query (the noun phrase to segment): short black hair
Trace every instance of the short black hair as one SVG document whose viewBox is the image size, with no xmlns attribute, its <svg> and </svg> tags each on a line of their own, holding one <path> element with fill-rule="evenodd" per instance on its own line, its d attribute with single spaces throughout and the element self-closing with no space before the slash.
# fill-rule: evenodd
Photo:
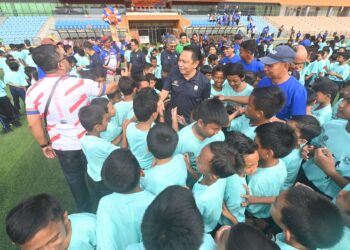
<svg viewBox="0 0 350 250">
<path fill-rule="evenodd" d="M 160 123 L 155 125 L 149 130 L 149 131 L 147 135 L 147 145 L 149 150 L 155 158 L 159 159 L 163 159 L 168 158 L 172 156 L 176 148 L 178 141 L 178 135 L 176 131 L 171 127 L 166 124 Z"/>
<path fill-rule="evenodd" d="M 236 150 L 229 146 L 226 142 L 222 142 L 216 141 L 217 142 L 212 142 L 208 145 L 212 154 L 213 154 L 213 158 L 211 161 L 211 169 L 214 174 L 220 178 L 225 178 L 232 175 L 236 173 L 241 175 L 244 165 L 243 159 L 241 156 Z"/>
<path fill-rule="evenodd" d="M 291 232 L 298 243 L 309 249 L 328 248 L 339 242 L 343 235 L 343 229 L 344 225 L 342 219 L 339 209 L 329 200 L 325 197 L 307 187 L 301 186 L 295 186 L 286 191 L 285 198 L 285 204 L 281 210 L 281 221 Z"/>
<path fill-rule="evenodd" d="M 213 71 L 211 67 L 208 65 L 204 65 L 200 68 L 200 72 L 203 74 L 212 74 L 212 70 Z"/>
<path fill-rule="evenodd" d="M 70 65 L 77 64 L 78 61 L 77 60 L 74 56 L 69 56 L 66 58 L 67 60 L 70 64 Z"/>
<path fill-rule="evenodd" d="M 200 59 L 200 57 L 199 50 L 197 49 L 198 48 L 192 45 L 188 45 L 184 47 L 183 50 L 183 51 L 187 51 L 192 52 L 192 56 L 191 57 L 194 62 L 199 61 Z"/>
<path fill-rule="evenodd" d="M 239 223 L 230 228 L 230 233 L 226 245 L 226 249 L 233 250 L 233 249 L 246 250 L 278 250 L 280 249 L 278 245 L 269 239 L 258 230 L 254 227 L 248 224 L 244 223 Z"/>
<path fill-rule="evenodd" d="M 14 60 L 6 60 L 6 64 L 7 64 L 11 71 L 17 72 L 19 69 L 19 65 L 20 67 L 19 63 Z"/>
<path fill-rule="evenodd" d="M 119 79 L 119 81 L 118 85 L 120 90 L 123 94 L 128 96 L 131 95 L 136 87 L 136 83 L 135 82 L 131 77 L 123 76 Z"/>
<path fill-rule="evenodd" d="M 242 156 L 252 154 L 258 149 L 258 146 L 255 141 L 248 137 L 244 134 L 240 132 L 236 131 L 231 131 L 226 134 L 225 138 L 225 142 L 232 148 L 239 152 Z"/>
<path fill-rule="evenodd" d="M 102 97 L 98 97 L 96 98 L 95 98 L 91 101 L 90 105 L 97 105 L 103 108 L 104 108 L 105 112 L 108 113 L 108 106 L 109 100 L 106 98 Z"/>
<path fill-rule="evenodd" d="M 77 49 L 77 54 L 78 52 L 79 56 L 84 57 L 85 55 L 84 49 L 83 49 L 79 47 Z"/>
<path fill-rule="evenodd" d="M 64 45 L 63 48 L 66 53 L 67 53 L 68 50 L 72 48 L 72 46 L 68 45 Z"/>
<path fill-rule="evenodd" d="M 64 220 L 64 211 L 61 207 L 60 203 L 50 194 L 43 193 L 31 197 L 23 201 L 18 204 L 13 208 L 9 212 L 6 217 L 6 231 L 8 235 L 12 242 L 19 245 L 23 245 L 34 237 L 37 233 L 48 225 L 52 221 L 56 222 Z"/>
<path fill-rule="evenodd" d="M 184 36 L 188 37 L 187 36 L 185 32 L 181 32 L 179 36 L 179 38 L 182 38 Z"/>
<path fill-rule="evenodd" d="M 151 56 L 150 59 L 150 61 L 155 60 L 157 60 L 157 57 L 153 56 Z M 152 49 L 154 50 L 152 52 L 155 50 L 157 49 Z"/>
<path fill-rule="evenodd" d="M 250 40 L 243 41 L 240 46 L 244 49 L 248 51 L 253 55 L 256 49 L 256 41 L 254 39 L 250 39 Z"/>
<path fill-rule="evenodd" d="M 57 46 L 53 45 L 40 45 L 32 50 L 32 58 L 36 65 L 37 65 L 45 72 L 49 72 L 54 70 L 57 68 L 60 58 L 57 50 Z"/>
<path fill-rule="evenodd" d="M 210 54 L 212 55 L 209 55 L 207 59 L 208 59 L 208 63 L 209 62 L 215 61 L 219 59 L 217 55 L 216 55 Z"/>
<path fill-rule="evenodd" d="M 139 45 L 139 41 L 138 40 L 134 38 L 135 39 L 131 39 L 130 42 L 130 43 L 133 42 L 136 44 L 134 45 Z"/>
<path fill-rule="evenodd" d="M 81 124 L 88 132 L 89 132 L 94 130 L 94 126 L 102 123 L 103 117 L 106 113 L 106 110 L 102 107 L 98 105 L 91 105 L 83 107 L 79 110 L 78 116 Z"/>
<path fill-rule="evenodd" d="M 140 177 L 140 172 L 141 168 L 136 158 L 129 149 L 120 148 L 115 150 L 108 156 L 103 165 L 101 172 L 102 181 L 107 188 L 114 192 L 121 193 L 127 193 L 135 189 L 139 183 Z"/>
<path fill-rule="evenodd" d="M 107 94 L 108 99 L 114 103 L 119 101 L 122 100 L 122 94 L 120 90 L 119 89 L 111 93 Z"/>
<path fill-rule="evenodd" d="M 251 71 L 246 71 L 245 74 L 245 79 L 244 79 L 246 83 L 251 84 L 249 85 L 254 85 L 255 81 L 256 83 L 257 78 L 257 74 Z"/>
<path fill-rule="evenodd" d="M 285 97 L 283 92 L 279 87 L 275 86 L 269 86 L 271 87 L 257 88 L 253 89 L 251 96 L 254 97 L 254 105 L 256 110 L 259 110 L 263 112 L 265 117 L 268 119 L 272 117 L 278 113 L 283 107 L 285 103 Z"/>
<path fill-rule="evenodd" d="M 106 78 L 106 73 L 102 67 L 95 67 L 88 70 L 84 70 L 80 71 L 80 73 L 81 77 L 85 79 L 89 79 L 95 81 L 99 78 Z"/>
<path fill-rule="evenodd" d="M 223 65 L 219 64 L 220 65 L 215 66 L 212 71 L 212 75 L 214 76 L 216 72 L 222 72 L 226 78 L 226 76 L 225 67 Z"/>
<path fill-rule="evenodd" d="M 315 103 L 316 97 L 316 93 L 311 87 L 307 87 L 309 88 L 306 88 L 307 94 L 307 106 L 313 105 Z"/>
<path fill-rule="evenodd" d="M 198 120 L 201 119 L 205 125 L 212 123 L 214 123 L 223 127 L 227 125 L 229 121 L 225 106 L 224 105 L 218 98 L 211 98 L 213 99 L 208 99 L 203 101 L 198 107 L 198 111 L 197 116 L 198 116 Z"/>
<path fill-rule="evenodd" d="M 298 115 L 292 117 L 291 121 L 295 121 L 296 126 L 299 130 L 301 135 L 301 139 L 305 139 L 309 142 L 321 134 L 321 127 L 319 122 L 314 116 L 310 115 Z"/>
<path fill-rule="evenodd" d="M 227 63 L 225 66 L 226 74 L 227 76 L 232 75 L 236 75 L 242 78 L 245 76 L 245 73 L 243 65 L 240 63 Z"/>
<path fill-rule="evenodd" d="M 91 50 L 93 50 L 93 44 L 88 41 L 85 41 L 83 44 L 83 48 Z"/>
<path fill-rule="evenodd" d="M 145 70 L 146 70 L 153 67 L 150 63 L 146 63 L 143 68 Z"/>
<path fill-rule="evenodd" d="M 153 81 L 151 80 L 156 81 L 157 80 L 154 74 L 150 73 L 147 73 L 149 74 L 145 74 L 147 75 L 145 76 L 148 82 Z"/>
<path fill-rule="evenodd" d="M 135 97 L 133 101 L 133 107 L 135 115 L 138 121 L 143 122 L 149 120 L 153 113 L 157 112 L 157 104 L 159 100 L 159 96 L 157 94 L 152 88 L 148 87 L 147 88 L 141 89 Z"/>
<path fill-rule="evenodd" d="M 204 224 L 203 219 L 196 205 L 192 192 L 188 189 L 178 186 L 170 186 L 163 190 L 153 201 L 146 210 L 142 221 L 141 228 L 143 242 L 146 249 L 159 250 L 176 250 L 174 249 L 189 250 L 198 249 L 201 245 L 204 232 Z"/>
<path fill-rule="evenodd" d="M 294 148 L 296 144 L 296 137 L 294 129 L 288 125 L 284 123 L 278 122 L 273 122 L 271 123 L 266 123 L 261 125 L 256 128 L 256 137 L 259 138 L 260 144 L 264 149 L 268 149 L 272 150 L 274 154 L 274 158 L 281 158 L 288 155 Z"/>
<path fill-rule="evenodd" d="M 333 81 L 326 77 L 318 77 L 320 78 L 316 78 L 314 83 L 312 87 L 315 92 L 320 92 L 326 95 L 330 95 L 330 99 L 332 103 L 338 91 L 338 87 L 337 84 L 333 82 Z"/>
</svg>

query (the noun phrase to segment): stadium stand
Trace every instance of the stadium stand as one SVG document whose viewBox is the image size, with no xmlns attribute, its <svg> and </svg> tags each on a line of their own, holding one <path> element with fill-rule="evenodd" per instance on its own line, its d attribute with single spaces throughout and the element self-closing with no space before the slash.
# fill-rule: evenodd
<svg viewBox="0 0 350 250">
<path fill-rule="evenodd" d="M 16 43 L 20 43 L 27 39 L 32 39 L 37 36 L 40 30 L 47 20 L 47 16 L 20 16 L 16 17 L 8 17 L 0 26 L 0 36 L 3 40 L 4 44 Z"/>
</svg>

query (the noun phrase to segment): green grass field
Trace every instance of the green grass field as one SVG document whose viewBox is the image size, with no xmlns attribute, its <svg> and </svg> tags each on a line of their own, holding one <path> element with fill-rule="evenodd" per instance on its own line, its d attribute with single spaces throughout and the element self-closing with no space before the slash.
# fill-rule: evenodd
<svg viewBox="0 0 350 250">
<path fill-rule="evenodd" d="M 20 201 L 32 195 L 44 192 L 50 193 L 59 199 L 63 207 L 69 213 L 73 213 L 75 208 L 74 202 L 61 170 L 57 159 L 53 160 L 46 159 L 42 154 L 40 148 L 32 136 L 27 124 L 25 116 L 21 116 L 22 127 L 18 128 L 13 128 L 13 132 L 7 134 L 3 134 L 0 129 L 0 218 L 1 222 L 0 237 L 0 249 L 7 250 L 16 249 L 11 243 L 7 237 L 5 230 L 5 217 L 9 210 Z"/>
</svg>

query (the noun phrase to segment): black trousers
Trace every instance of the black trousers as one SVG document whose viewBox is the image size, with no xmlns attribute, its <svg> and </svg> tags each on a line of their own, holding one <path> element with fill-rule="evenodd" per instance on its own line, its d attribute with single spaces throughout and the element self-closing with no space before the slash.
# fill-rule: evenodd
<svg viewBox="0 0 350 250">
<path fill-rule="evenodd" d="M 97 182 L 92 179 L 87 173 L 86 176 L 88 186 L 90 193 L 90 198 L 93 205 L 93 208 L 98 206 L 98 204 L 101 198 L 112 193 L 109 189 L 105 187 L 102 180 Z"/>
<path fill-rule="evenodd" d="M 85 179 L 85 175 L 87 170 L 87 161 L 85 156 L 82 150 L 63 151 L 59 150 L 54 150 L 58 158 L 64 175 L 67 181 L 71 191 L 76 204 L 77 209 L 81 212 L 91 212 L 91 206 L 87 184 Z"/>
</svg>

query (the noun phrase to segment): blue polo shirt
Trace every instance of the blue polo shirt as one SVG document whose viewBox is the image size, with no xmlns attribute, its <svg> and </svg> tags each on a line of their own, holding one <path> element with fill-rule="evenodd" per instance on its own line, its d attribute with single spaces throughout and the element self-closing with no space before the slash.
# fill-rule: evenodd
<svg viewBox="0 0 350 250">
<path fill-rule="evenodd" d="M 228 63 L 236 63 L 241 61 L 241 59 L 238 55 L 234 55 L 234 56 L 230 58 L 228 57 L 224 57 L 221 61 L 220 63 L 223 65 L 227 64 Z"/>
<path fill-rule="evenodd" d="M 300 42 L 300 44 L 306 47 L 310 47 L 311 45 L 311 41 L 308 39 L 304 39 L 304 40 Z"/>
<path fill-rule="evenodd" d="M 144 53 L 139 49 L 137 52 L 131 52 L 130 57 L 130 62 L 132 65 L 131 71 L 132 75 L 142 74 L 144 67 L 146 63 L 146 61 Z"/>
<path fill-rule="evenodd" d="M 257 88 L 263 87 L 276 86 L 280 88 L 283 92 L 286 98 L 286 101 L 284 106 L 280 112 L 278 112 L 276 116 L 280 119 L 287 120 L 296 115 L 306 115 L 306 103 L 307 95 L 305 87 L 301 84 L 295 78 L 291 76 L 288 80 L 280 84 L 273 84 L 271 78 L 265 77 L 259 81 Z"/>
<path fill-rule="evenodd" d="M 197 106 L 204 100 L 210 97 L 211 86 L 210 82 L 207 77 L 198 71 L 192 79 L 186 80 L 180 72 L 178 67 L 175 67 L 171 72 L 169 76 L 164 80 L 163 85 L 163 89 L 171 92 L 170 109 L 177 107 L 178 114 L 184 116 L 187 122 L 191 121 L 190 120 L 190 115 L 192 110 Z"/>
<path fill-rule="evenodd" d="M 178 56 L 176 52 L 172 53 L 167 50 L 164 50 L 161 54 L 161 62 L 162 68 L 166 67 L 166 65 L 170 65 L 171 67 L 176 66 L 177 66 L 178 62 Z"/>
<path fill-rule="evenodd" d="M 252 62 L 248 64 L 249 63 L 246 63 L 242 58 L 240 62 L 243 66 L 246 71 L 250 71 L 255 73 L 259 72 L 263 72 L 264 70 L 264 64 L 260 61 L 258 61 L 255 57 Z"/>
</svg>

